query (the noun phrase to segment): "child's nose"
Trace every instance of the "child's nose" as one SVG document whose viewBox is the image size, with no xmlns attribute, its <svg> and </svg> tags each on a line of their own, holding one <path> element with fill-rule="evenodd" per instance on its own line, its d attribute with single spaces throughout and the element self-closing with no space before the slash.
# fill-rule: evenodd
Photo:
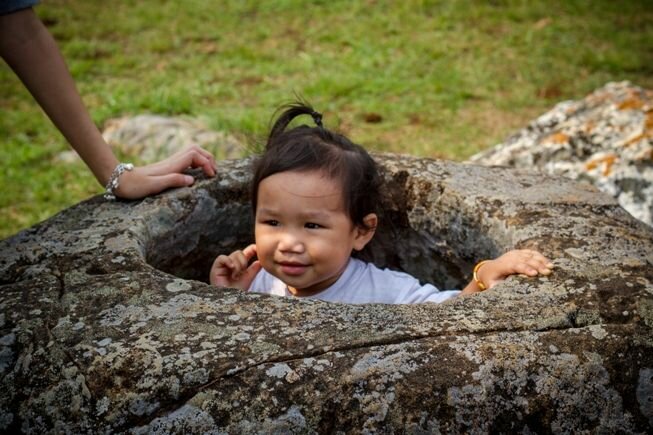
<svg viewBox="0 0 653 435">
<path fill-rule="evenodd" d="M 280 237 L 279 244 L 278 246 L 280 251 L 287 252 L 293 252 L 295 253 L 302 252 L 304 249 L 303 243 L 299 237 L 291 231 L 288 231 L 283 233 Z"/>
</svg>

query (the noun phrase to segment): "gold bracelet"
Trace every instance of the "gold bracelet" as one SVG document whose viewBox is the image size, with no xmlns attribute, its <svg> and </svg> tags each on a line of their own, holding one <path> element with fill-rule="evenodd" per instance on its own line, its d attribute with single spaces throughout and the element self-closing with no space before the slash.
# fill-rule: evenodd
<svg viewBox="0 0 653 435">
<path fill-rule="evenodd" d="M 483 291 L 487 289 L 486 285 L 479 279 L 477 273 L 481 266 L 491 260 L 483 260 L 476 264 L 476 265 L 473 270 L 473 279 L 482 292 Z"/>
</svg>

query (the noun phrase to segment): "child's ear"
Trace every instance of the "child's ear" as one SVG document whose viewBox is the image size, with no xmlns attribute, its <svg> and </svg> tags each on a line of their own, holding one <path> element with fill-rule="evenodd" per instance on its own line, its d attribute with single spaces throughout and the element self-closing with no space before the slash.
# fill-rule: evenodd
<svg viewBox="0 0 653 435">
<path fill-rule="evenodd" d="M 354 242 L 353 246 L 354 250 L 358 251 L 362 250 L 373 237 L 375 233 L 376 228 L 378 224 L 378 218 L 376 214 L 370 213 L 363 218 L 363 222 L 365 225 L 365 227 L 360 226 L 356 226 L 355 231 L 355 235 Z"/>
</svg>

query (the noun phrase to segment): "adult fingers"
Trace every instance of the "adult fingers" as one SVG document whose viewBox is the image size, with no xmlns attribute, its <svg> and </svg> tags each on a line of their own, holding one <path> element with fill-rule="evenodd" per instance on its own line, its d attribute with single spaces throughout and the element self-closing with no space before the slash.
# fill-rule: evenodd
<svg viewBox="0 0 653 435">
<path fill-rule="evenodd" d="M 149 175 L 143 168 L 134 168 L 133 171 L 123 173 L 119 180 L 119 186 L 115 193 L 118 196 L 125 199 L 138 199 L 149 195 L 158 193 L 168 188 L 175 187 L 181 187 L 191 185 L 194 181 L 192 176 L 176 173 L 158 176 Z"/>
<path fill-rule="evenodd" d="M 197 168 L 201 167 L 205 174 L 212 177 L 214 176 L 218 168 L 213 155 L 204 149 L 194 145 L 182 150 L 162 161 L 154 165 L 155 170 L 160 171 L 169 171 L 179 172 L 189 167 Z"/>
<path fill-rule="evenodd" d="M 215 176 L 217 168 L 214 158 L 208 152 L 198 147 L 192 147 L 183 150 L 162 161 L 145 166 L 144 169 L 151 175 L 164 175 L 166 174 L 180 172 L 190 167 L 201 167 L 204 173 L 208 176 Z"/>
<path fill-rule="evenodd" d="M 186 148 L 179 153 L 183 156 L 186 153 L 194 153 L 198 154 L 202 157 L 208 161 L 208 163 L 206 166 L 202 165 L 205 173 L 210 176 L 214 176 L 217 171 L 217 164 L 214 157 L 211 153 L 196 145 L 191 145 Z"/>
<path fill-rule="evenodd" d="M 147 195 L 158 193 L 169 188 L 192 186 L 194 179 L 192 176 L 179 173 L 172 173 L 166 175 L 152 176 L 148 177 L 146 190 L 148 190 Z"/>
<path fill-rule="evenodd" d="M 215 168 L 217 168 L 214 157 L 211 153 L 206 150 L 195 144 L 192 144 L 175 153 L 172 157 L 179 156 L 185 153 L 190 152 L 197 152 L 209 160 L 213 163 Z"/>
<path fill-rule="evenodd" d="M 193 145 L 194 148 L 206 158 L 210 161 L 213 169 L 214 169 L 214 173 L 217 172 L 217 164 L 215 158 L 212 153 L 211 153 L 196 145 Z"/>
<path fill-rule="evenodd" d="M 180 155 L 178 159 L 172 162 L 172 170 L 175 172 L 179 172 L 189 167 L 195 168 L 200 167 L 207 176 L 215 176 L 216 172 L 216 168 L 215 163 L 212 159 L 207 157 L 197 149 L 192 149 Z"/>
</svg>

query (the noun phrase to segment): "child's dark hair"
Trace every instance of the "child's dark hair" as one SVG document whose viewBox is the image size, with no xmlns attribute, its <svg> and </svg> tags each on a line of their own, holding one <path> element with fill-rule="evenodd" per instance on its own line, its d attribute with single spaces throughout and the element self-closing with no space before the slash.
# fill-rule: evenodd
<svg viewBox="0 0 653 435">
<path fill-rule="evenodd" d="M 360 227 L 369 229 L 362 220 L 368 213 L 376 213 L 379 202 L 379 191 L 380 177 L 376 163 L 363 147 L 352 142 L 343 135 L 330 131 L 322 126 L 322 115 L 305 103 L 295 103 L 288 106 L 276 120 L 269 135 L 264 153 L 254 164 L 254 174 L 252 182 L 252 209 L 256 213 L 259 185 L 263 179 L 280 172 L 317 170 L 322 171 L 332 179 L 341 183 L 345 210 L 354 224 Z M 291 121 L 299 115 L 311 115 L 317 126 L 311 127 L 304 125 L 286 130 Z"/>
</svg>

